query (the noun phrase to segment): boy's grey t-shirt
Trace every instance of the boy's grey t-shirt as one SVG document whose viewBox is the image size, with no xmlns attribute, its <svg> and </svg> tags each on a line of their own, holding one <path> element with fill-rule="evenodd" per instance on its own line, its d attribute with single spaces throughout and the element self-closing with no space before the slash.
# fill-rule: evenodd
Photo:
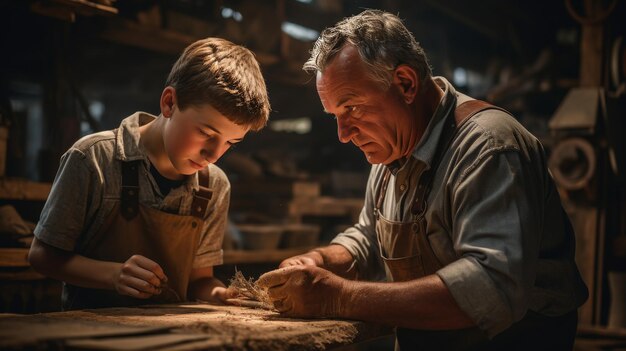
<svg viewBox="0 0 626 351">
<path fill-rule="evenodd" d="M 180 215 L 190 215 L 193 189 L 198 189 L 198 174 L 191 175 L 182 186 L 171 190 L 169 194 L 163 196 L 149 169 L 150 165 L 145 152 L 139 141 L 139 127 L 148 123 L 158 117 L 142 112 L 138 112 L 123 120 L 118 129 L 88 135 L 79 140 L 62 156 L 60 167 L 34 233 L 37 239 L 60 249 L 80 254 L 84 249 L 86 243 L 97 233 L 120 199 L 121 173 L 121 161 L 143 160 L 142 166 L 139 171 L 140 203 L 159 210 Z M 193 267 L 199 268 L 223 264 L 222 240 L 225 232 L 230 195 L 230 184 L 224 172 L 217 166 L 210 164 L 210 187 L 214 192 L 207 209 Z"/>
</svg>

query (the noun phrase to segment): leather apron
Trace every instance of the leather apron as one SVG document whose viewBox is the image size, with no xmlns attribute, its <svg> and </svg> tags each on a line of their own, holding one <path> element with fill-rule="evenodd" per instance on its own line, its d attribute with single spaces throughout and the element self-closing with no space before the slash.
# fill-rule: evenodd
<svg viewBox="0 0 626 351">
<path fill-rule="evenodd" d="M 126 162 L 122 161 L 122 181 L 120 201 L 103 223 L 102 227 L 86 245 L 85 251 L 80 254 L 93 259 L 123 263 L 135 254 L 147 257 L 159 264 L 168 278 L 168 282 L 162 289 L 162 293 L 147 299 L 140 299 L 118 294 L 115 290 L 91 289 L 67 285 L 67 302 L 63 309 L 75 309 L 132 306 L 147 304 L 182 302 L 186 300 L 188 283 L 200 237 L 207 206 L 212 195 L 209 185 L 208 167 L 198 172 L 199 190 L 194 192 L 191 215 L 181 215 L 164 212 L 139 203 L 139 181 L 138 174 L 142 160 Z"/>
<path fill-rule="evenodd" d="M 416 188 L 416 192 L 411 210 L 412 216 L 411 220 L 400 222 L 389 220 L 382 215 L 381 210 L 391 173 L 387 168 L 378 191 L 376 205 L 374 212 L 376 220 L 376 231 L 381 255 L 389 281 L 399 282 L 417 279 L 434 273 L 457 258 L 455 253 L 448 253 L 452 260 L 443 263 L 436 255 L 431 246 L 426 230 L 427 225 L 424 215 L 426 211 L 426 202 L 433 178 L 443 155 L 448 148 L 454 136 L 457 127 L 477 113 L 486 109 L 498 108 L 479 100 L 470 100 L 458 106 L 455 111 L 453 120 L 451 114 L 446 121 L 432 162 L 432 166 L 421 175 Z M 403 350 L 417 349 L 422 350 L 465 350 L 472 349 L 472 345 L 477 347 L 488 342 L 487 335 L 476 327 L 460 330 L 417 330 L 402 328 L 396 328 L 397 345 Z"/>
</svg>

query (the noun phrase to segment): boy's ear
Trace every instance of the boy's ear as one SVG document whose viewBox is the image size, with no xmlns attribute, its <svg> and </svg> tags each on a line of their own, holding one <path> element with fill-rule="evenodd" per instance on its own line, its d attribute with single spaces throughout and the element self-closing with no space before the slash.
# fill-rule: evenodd
<svg viewBox="0 0 626 351">
<path fill-rule="evenodd" d="M 172 116 L 176 102 L 176 93 L 175 88 L 171 87 L 172 86 L 168 86 L 164 88 L 161 96 L 160 103 L 161 114 L 165 117 L 168 118 Z"/>
<path fill-rule="evenodd" d="M 405 103 L 409 104 L 414 101 L 418 90 L 419 78 L 418 74 L 414 69 L 407 65 L 399 65 L 395 70 L 393 76 L 393 80 L 394 84 L 398 86 L 402 95 L 404 99 Z"/>
</svg>

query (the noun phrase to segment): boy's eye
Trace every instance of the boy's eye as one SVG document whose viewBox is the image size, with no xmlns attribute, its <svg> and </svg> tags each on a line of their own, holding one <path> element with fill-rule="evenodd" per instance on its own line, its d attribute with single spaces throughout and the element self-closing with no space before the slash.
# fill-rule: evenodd
<svg viewBox="0 0 626 351">
<path fill-rule="evenodd" d="M 210 135 L 203 130 L 199 128 L 197 128 L 197 130 L 198 134 L 199 134 L 205 137 L 209 138 L 212 136 Z"/>
</svg>

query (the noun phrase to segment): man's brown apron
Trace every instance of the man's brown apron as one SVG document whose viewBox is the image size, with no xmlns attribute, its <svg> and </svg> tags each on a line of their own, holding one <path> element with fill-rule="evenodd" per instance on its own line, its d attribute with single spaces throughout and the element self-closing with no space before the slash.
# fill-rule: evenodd
<svg viewBox="0 0 626 351">
<path fill-rule="evenodd" d="M 178 215 L 157 210 L 139 203 L 139 188 L 138 173 L 142 160 L 137 161 L 122 162 L 122 181 L 120 202 L 112 211 L 110 216 L 105 220 L 101 229 L 86 246 L 82 255 L 98 260 L 117 262 L 124 262 L 134 255 L 142 255 L 158 263 L 168 278 L 167 285 L 162 289 L 162 293 L 147 299 L 139 299 L 121 295 L 114 290 L 91 289 L 67 285 L 68 293 L 64 309 L 74 309 L 131 306 L 146 304 L 183 302 L 187 297 L 187 289 L 205 214 L 212 192 L 209 188 L 209 175 L 208 167 L 198 173 L 199 183 L 199 190 L 193 193 L 192 215 Z"/>
<path fill-rule="evenodd" d="M 442 156 L 448 148 L 459 126 L 477 113 L 487 109 L 500 109 L 481 100 L 469 100 L 456 107 L 453 121 L 451 115 L 446 122 L 430 168 L 420 176 L 411 210 L 412 216 L 411 221 L 405 222 L 390 221 L 381 214 L 382 206 L 391 174 L 387 168 L 378 191 L 376 206 L 374 212 L 376 219 L 376 230 L 381 256 L 384 262 L 388 280 L 397 282 L 413 280 L 432 274 L 457 258 L 453 252 L 448 253 L 449 261 L 436 257 L 426 233 L 426 222 L 424 216 L 427 205 L 426 200 L 436 171 Z M 537 329 L 551 336 L 557 342 L 572 339 L 576 324 L 576 311 L 557 318 L 551 318 L 529 311 L 525 317 L 506 331 L 489 340 L 484 332 L 476 327 L 459 330 L 417 330 L 402 328 L 396 328 L 397 343 L 395 348 L 404 350 L 524 350 L 542 340 L 531 340 L 532 344 L 527 340 L 529 336 L 537 336 Z M 556 324 L 560 330 L 552 326 Z"/>
</svg>

